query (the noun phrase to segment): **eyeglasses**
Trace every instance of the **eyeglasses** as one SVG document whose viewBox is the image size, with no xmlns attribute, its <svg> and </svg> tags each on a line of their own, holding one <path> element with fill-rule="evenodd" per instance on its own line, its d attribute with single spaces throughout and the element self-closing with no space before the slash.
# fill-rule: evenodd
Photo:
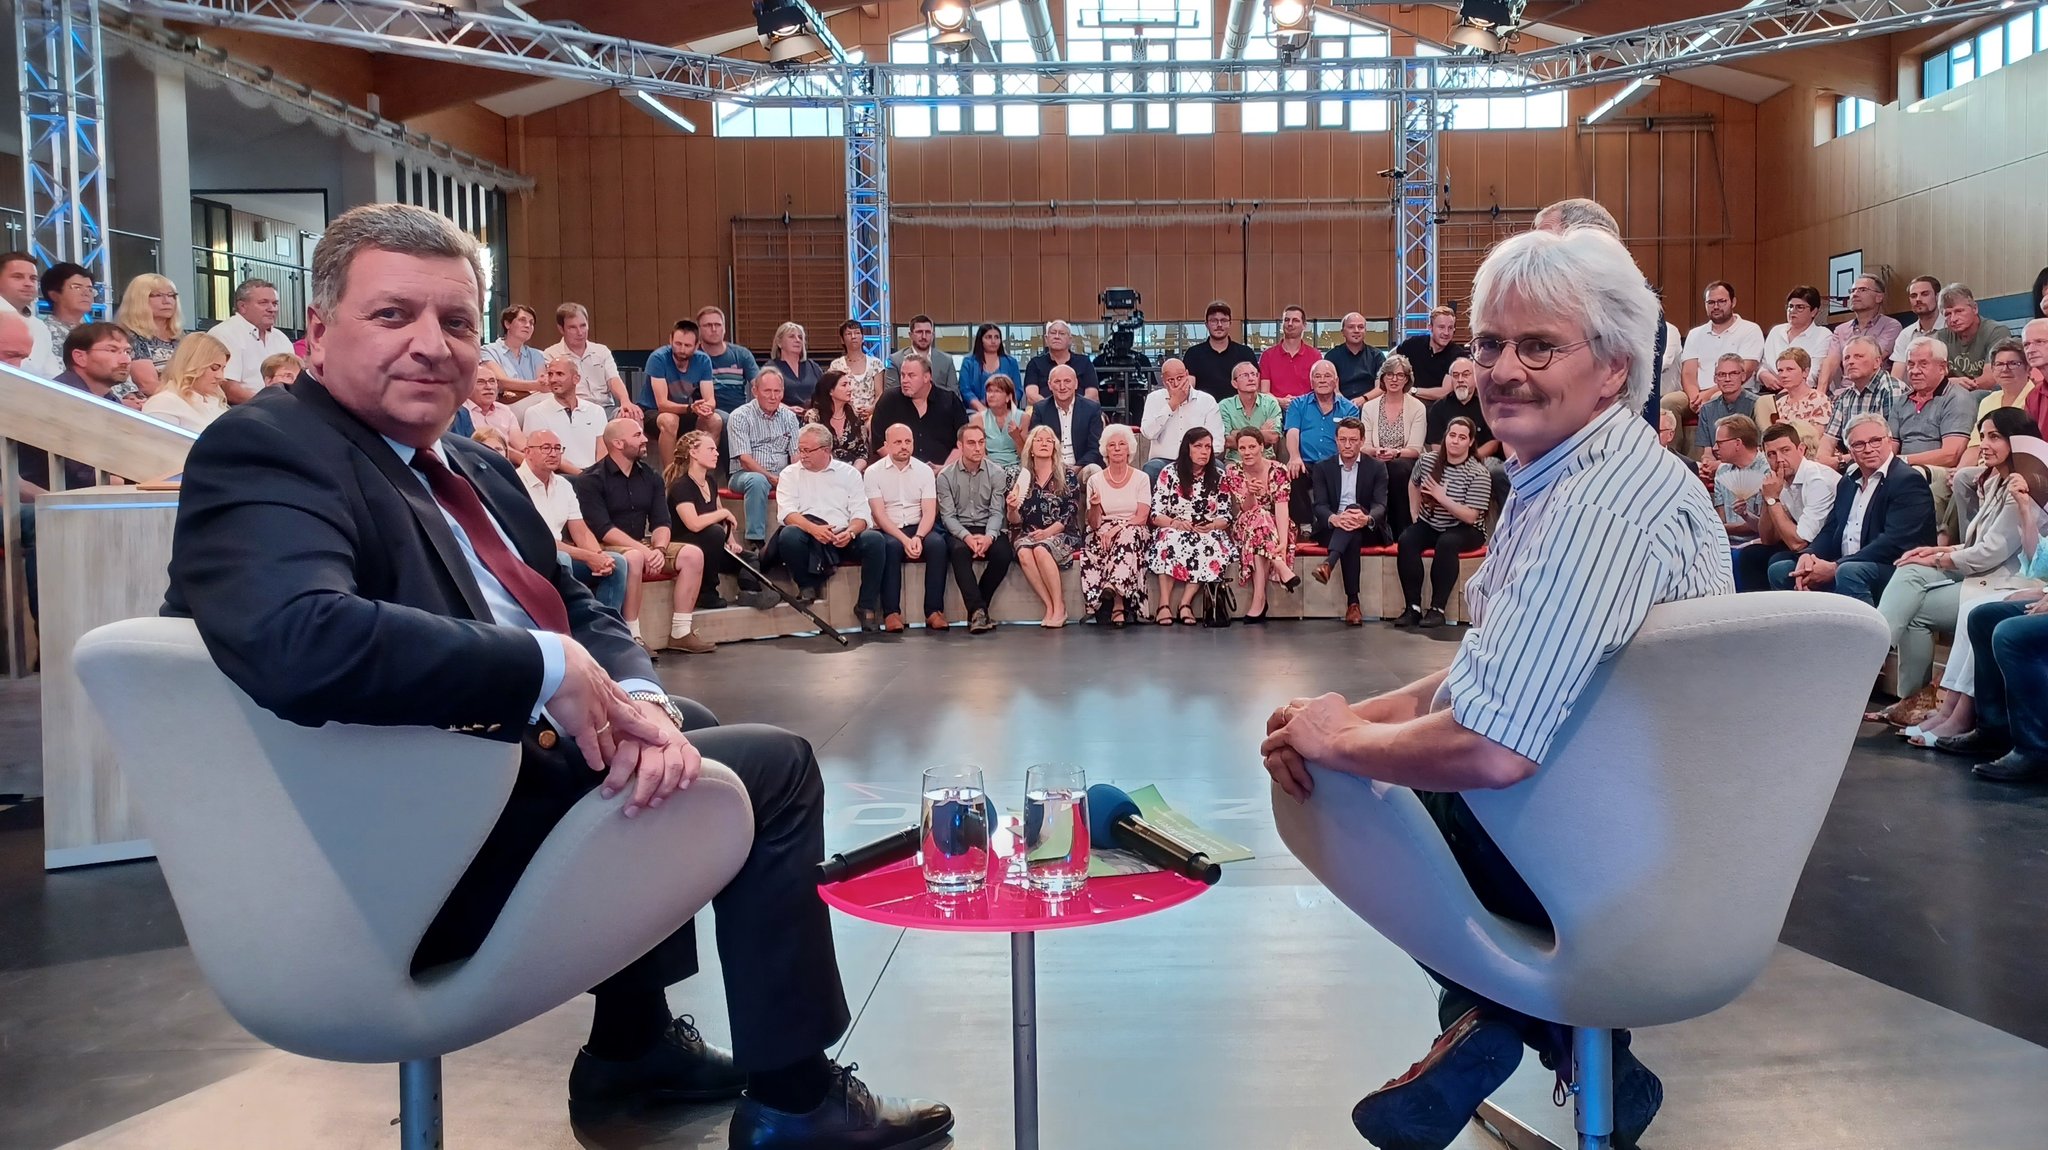
<svg viewBox="0 0 2048 1150">
<path fill-rule="evenodd" d="M 1996 362 L 1992 366 L 1994 370 L 2013 371 L 2025 370 L 2026 364 L 2022 361 L 2005 360 Z"/>
<path fill-rule="evenodd" d="M 177 300 L 180 294 L 174 290 L 170 291 L 154 291 L 150 292 L 148 298 L 152 300 L 166 299 L 171 300 Z"/>
<path fill-rule="evenodd" d="M 1876 449 L 1887 442 L 1888 437 L 1881 436 L 1867 438 L 1861 441 L 1850 442 L 1848 446 L 1850 450 L 1858 452 Z"/>
<path fill-rule="evenodd" d="M 96 352 L 110 352 L 118 354 L 127 354 L 131 348 L 125 343 L 100 343 L 92 346 L 89 350 Z"/>
<path fill-rule="evenodd" d="M 528 449 L 533 451 L 548 452 L 554 452 L 558 453 L 564 450 L 563 444 L 530 444 Z"/>
<path fill-rule="evenodd" d="M 1541 370 L 1549 366 L 1555 357 L 1590 345 L 1591 339 L 1558 345 L 1537 337 L 1524 337 L 1512 340 L 1505 340 L 1491 336 L 1479 336 L 1472 343 L 1473 358 L 1480 366 L 1489 369 L 1496 365 L 1507 347 L 1513 346 L 1517 357 L 1524 367 L 1532 371 Z"/>
</svg>

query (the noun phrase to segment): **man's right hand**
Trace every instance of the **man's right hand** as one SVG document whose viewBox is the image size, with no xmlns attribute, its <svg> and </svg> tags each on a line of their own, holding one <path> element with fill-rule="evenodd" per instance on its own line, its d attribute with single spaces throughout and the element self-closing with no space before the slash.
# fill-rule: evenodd
<svg viewBox="0 0 2048 1150">
<path fill-rule="evenodd" d="M 1298 479 L 1306 468 L 1303 463 L 1298 457 L 1289 461 L 1286 466 L 1288 475 L 1290 479 Z"/>
<path fill-rule="evenodd" d="M 607 576 L 612 572 L 614 565 L 614 559 L 611 552 L 599 550 L 587 564 L 594 576 L 601 577 Z"/>
<path fill-rule="evenodd" d="M 573 637 L 561 636 L 565 659 L 563 679 L 552 696 L 543 702 L 552 721 L 561 734 L 574 742 L 592 769 L 605 770 L 622 737 L 648 744 L 663 742 L 664 734 L 585 649 Z"/>
</svg>

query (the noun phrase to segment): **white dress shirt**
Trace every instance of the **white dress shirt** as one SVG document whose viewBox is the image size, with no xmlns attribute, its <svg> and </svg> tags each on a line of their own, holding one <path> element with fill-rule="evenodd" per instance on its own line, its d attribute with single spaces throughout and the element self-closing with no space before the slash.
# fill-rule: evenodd
<svg viewBox="0 0 2048 1150">
<path fill-rule="evenodd" d="M 31 332 L 32 348 L 30 355 L 23 360 L 22 368 L 44 378 L 53 379 L 65 370 L 54 347 L 50 328 L 36 315 L 32 307 L 22 313 Z"/>
<path fill-rule="evenodd" d="M 562 443 L 564 460 L 579 471 L 594 465 L 599 455 L 599 445 L 607 419 L 602 407 L 587 400 L 580 400 L 572 412 L 552 395 L 547 395 L 526 410 L 522 421 L 524 430 L 529 436 L 539 431 L 553 431 Z"/>
<path fill-rule="evenodd" d="M 778 522 L 786 522 L 790 515 L 804 515 L 814 517 L 836 530 L 847 526 L 855 519 L 866 521 L 871 514 L 862 475 L 846 462 L 836 459 L 823 471 L 811 471 L 801 463 L 792 463 L 781 472 L 776 491 L 776 514 Z"/>
<path fill-rule="evenodd" d="M 1804 459 L 1796 471 L 1792 481 L 1783 487 L 1781 499 L 1787 513 L 1795 522 L 1795 531 L 1800 539 L 1810 543 L 1821 531 L 1831 510 L 1840 477 L 1839 473 L 1811 459 Z"/>
<path fill-rule="evenodd" d="M 582 519 L 580 502 L 570 479 L 558 472 L 552 474 L 546 483 L 526 465 L 518 467 L 519 475 L 534 505 L 548 525 L 555 541 L 559 544 L 563 542 L 567 521 Z"/>
<path fill-rule="evenodd" d="M 913 456 L 901 467 L 891 457 L 885 456 L 868 467 L 863 477 L 865 496 L 870 501 L 881 500 L 882 523 L 901 528 L 915 529 L 921 522 L 924 501 L 935 501 L 937 497 L 935 474 L 929 465 Z"/>
<path fill-rule="evenodd" d="M 1863 526 L 1870 501 L 1876 488 L 1883 480 L 1892 460 L 1888 457 L 1882 465 L 1866 477 L 1859 478 L 1857 490 L 1843 527 L 1839 561 L 1847 560 L 1860 550 L 1863 542 Z"/>
<path fill-rule="evenodd" d="M 281 331 L 273 327 L 269 332 L 259 335 L 254 325 L 237 314 L 209 329 L 207 333 L 220 341 L 231 352 L 223 377 L 251 389 L 259 390 L 266 385 L 260 366 L 269 357 L 276 354 L 293 354 L 292 341 Z"/>
<path fill-rule="evenodd" d="M 1061 463 L 1071 468 L 1075 463 L 1075 448 L 1073 440 L 1073 420 L 1076 406 L 1071 406 L 1063 409 L 1055 401 L 1055 411 L 1060 423 L 1059 434 Z"/>
<path fill-rule="evenodd" d="M 1177 409 L 1170 408 L 1168 391 L 1163 386 L 1152 390 L 1147 396 L 1141 419 L 1141 430 L 1148 440 L 1150 459 L 1176 460 L 1183 440 L 1187 432 L 1197 427 L 1206 427 L 1211 433 L 1213 450 L 1220 455 L 1224 452 L 1222 420 L 1217 400 L 1205 392 L 1191 388 L 1188 396 Z"/>
</svg>

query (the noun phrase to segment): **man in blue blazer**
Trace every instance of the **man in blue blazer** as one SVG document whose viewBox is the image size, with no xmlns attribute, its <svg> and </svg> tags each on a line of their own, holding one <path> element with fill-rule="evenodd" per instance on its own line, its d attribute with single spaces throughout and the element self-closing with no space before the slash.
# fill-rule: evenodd
<svg viewBox="0 0 2048 1150">
<path fill-rule="evenodd" d="M 1105 425 L 1102 409 L 1096 401 L 1077 396 L 1079 386 L 1078 377 L 1071 365 L 1057 365 L 1051 371 L 1047 382 L 1053 396 L 1034 405 L 1031 414 L 1031 427 L 1050 426 L 1063 443 L 1071 433 L 1072 464 L 1077 468 L 1091 466 L 1100 467 L 1105 463 L 1100 453 L 1100 444 Z"/>
<path fill-rule="evenodd" d="M 1933 499 L 1927 479 L 1894 453 L 1890 429 L 1883 416 L 1871 413 L 1853 418 L 1843 433 L 1856 468 L 1839 482 L 1832 512 L 1807 551 L 1796 559 L 1777 560 L 1769 570 L 1774 589 L 1831 590 L 1875 605 L 1894 571 L 1896 560 L 1911 548 L 1935 544 L 1937 532 Z"/>
</svg>

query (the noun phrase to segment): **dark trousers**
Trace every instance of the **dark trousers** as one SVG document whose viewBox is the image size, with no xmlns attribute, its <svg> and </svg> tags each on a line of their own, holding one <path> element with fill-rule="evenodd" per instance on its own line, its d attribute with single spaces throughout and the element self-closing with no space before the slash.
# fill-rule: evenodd
<svg viewBox="0 0 2048 1150">
<path fill-rule="evenodd" d="M 1007 535 L 998 534 L 993 537 L 983 560 L 984 566 L 978 578 L 974 570 L 974 558 L 964 539 L 949 539 L 947 555 L 955 581 L 968 614 L 986 610 L 1014 562 L 1014 549 Z"/>
<path fill-rule="evenodd" d="M 1379 537 L 1375 528 L 1369 527 L 1361 531 L 1351 531 L 1332 528 L 1326 523 L 1315 532 L 1330 554 L 1329 559 L 1340 571 L 1348 605 L 1358 602 L 1360 575 L 1361 549 L 1370 539 L 1375 541 Z"/>
<path fill-rule="evenodd" d="M 1445 530 L 1418 520 L 1411 524 L 1398 538 L 1397 566 L 1404 594 L 1403 606 L 1420 609 L 1424 575 L 1424 551 L 1434 548 L 1434 556 L 1430 563 L 1431 594 L 1430 606 L 1441 612 L 1446 606 L 1459 574 L 1460 552 L 1477 549 L 1485 539 L 1475 526 L 1457 524 Z"/>
<path fill-rule="evenodd" d="M 1289 522 L 1296 527 L 1315 524 L 1312 477 L 1305 469 L 1301 476 L 1292 480 L 1289 492 Z"/>
<path fill-rule="evenodd" d="M 811 745 L 794 734 L 764 725 L 723 726 L 702 706 L 678 698 L 693 743 L 705 758 L 723 763 L 740 778 L 752 803 L 756 837 L 744 866 L 713 900 L 737 1065 L 748 1072 L 776 1069 L 822 1052 L 844 1033 L 850 1018 L 837 968 L 828 910 L 816 894 L 816 864 L 822 859 L 824 793 Z M 588 768 L 572 742 L 561 739 L 551 750 L 540 747 L 540 726 L 527 730 L 519 773 L 505 810 L 421 941 L 411 962 L 414 974 L 473 954 L 484 941 L 526 867 L 563 815 L 605 776 Z M 699 969 L 693 921 L 598 986 L 592 993 L 646 994 L 687 977 Z"/>
<path fill-rule="evenodd" d="M 1826 589 L 1864 602 L 1875 607 L 1896 568 L 1890 564 L 1862 562 L 1852 559 L 1839 562 L 1834 580 Z M 1768 572 L 1771 588 L 1781 590 L 1794 589 L 1793 576 L 1796 558 L 1784 557 L 1773 561 Z"/>
<path fill-rule="evenodd" d="M 1781 561 L 1796 563 L 1797 553 L 1781 548 L 1776 544 L 1756 542 L 1744 545 L 1734 549 L 1734 571 L 1735 585 L 1738 592 L 1768 591 L 1772 589 L 1770 570 L 1773 565 Z"/>
<path fill-rule="evenodd" d="M 1974 649 L 1976 676 L 1975 706 L 1979 727 L 2006 734 L 2019 752 L 2033 759 L 2048 760 L 2048 616 L 2026 615 L 2026 603 L 1992 602 L 1979 605 L 1968 613 L 1966 623 Z"/>
<path fill-rule="evenodd" d="M 944 528 L 936 526 L 922 537 L 922 556 L 924 591 L 923 614 L 943 613 L 944 608 L 948 545 Z M 892 535 L 882 533 L 886 552 L 881 593 L 882 611 L 889 613 L 901 613 L 903 571 L 907 556 L 902 542 Z M 915 536 L 916 523 L 898 527 L 907 536 Z"/>
<path fill-rule="evenodd" d="M 729 575 L 737 577 L 742 573 L 735 558 L 727 549 L 729 533 L 725 522 L 712 524 L 700 532 L 675 531 L 674 540 L 698 547 L 705 554 L 705 570 L 698 597 L 700 604 L 719 592 L 721 576 Z M 677 611 L 688 609 L 681 604 L 676 604 Z"/>
<path fill-rule="evenodd" d="M 821 590 L 829 577 L 829 564 L 856 564 L 862 569 L 856 607 L 871 612 L 878 609 L 884 589 L 884 572 L 888 551 L 883 533 L 873 529 L 865 531 L 844 548 L 832 548 L 803 531 L 785 526 L 776 531 L 773 537 L 777 558 L 788 568 L 799 587 Z"/>
<path fill-rule="evenodd" d="M 1386 461 L 1388 476 L 1388 496 L 1387 525 L 1393 538 L 1398 539 L 1412 521 L 1408 490 L 1413 471 L 1418 460 L 1401 457 Z"/>
</svg>

